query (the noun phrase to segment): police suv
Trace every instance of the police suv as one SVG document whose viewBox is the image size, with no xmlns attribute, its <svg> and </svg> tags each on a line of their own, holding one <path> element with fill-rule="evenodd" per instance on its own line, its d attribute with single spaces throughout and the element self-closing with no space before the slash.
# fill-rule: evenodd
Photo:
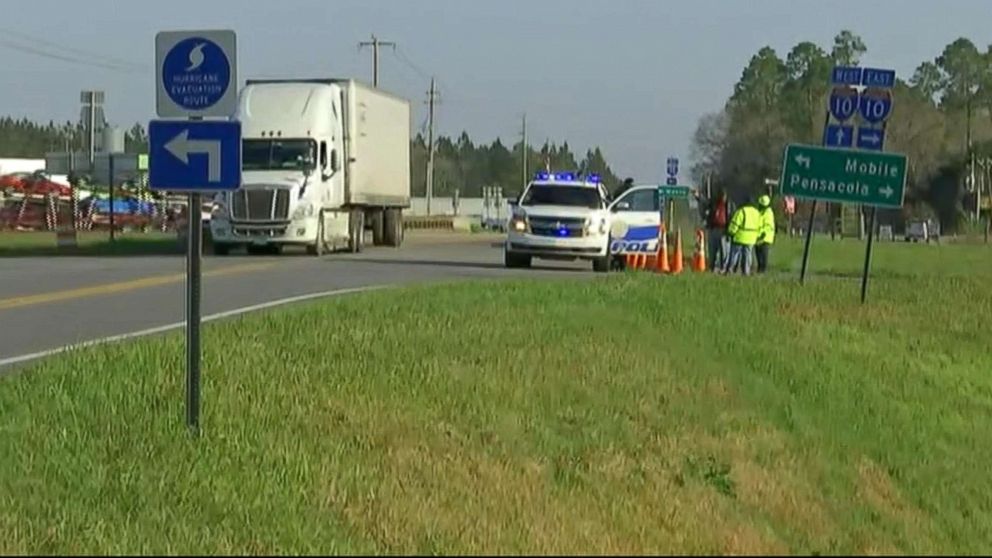
<svg viewBox="0 0 992 558">
<path fill-rule="evenodd" d="M 529 267 L 533 258 L 564 260 L 582 259 L 592 261 L 594 271 L 609 272 L 612 257 L 627 253 L 650 253 L 657 250 L 657 240 L 660 217 L 656 186 L 638 186 L 627 191 L 619 198 L 611 203 L 608 191 L 596 175 L 578 177 L 571 173 L 547 173 L 541 172 L 527 187 L 513 208 L 507 228 L 507 237 L 504 247 L 504 264 L 509 268 Z"/>
</svg>

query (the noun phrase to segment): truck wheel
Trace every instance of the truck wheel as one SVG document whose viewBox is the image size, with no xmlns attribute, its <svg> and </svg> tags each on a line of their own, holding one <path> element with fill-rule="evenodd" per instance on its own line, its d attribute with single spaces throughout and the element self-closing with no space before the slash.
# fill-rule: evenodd
<svg viewBox="0 0 992 558">
<path fill-rule="evenodd" d="M 314 244 L 307 246 L 307 254 L 319 257 L 324 254 L 325 241 L 324 236 L 324 213 L 322 211 L 318 213 L 318 223 L 315 241 Z"/>
<path fill-rule="evenodd" d="M 371 217 L 371 221 L 373 237 L 373 246 L 381 246 L 386 244 L 384 236 L 384 229 L 385 225 L 384 220 L 384 214 L 386 210 L 382 209 L 377 209 L 372 212 Z"/>
<path fill-rule="evenodd" d="M 364 211 L 360 210 L 354 210 L 350 213 L 349 220 L 349 251 L 352 253 L 360 253 L 364 246 Z"/>
<path fill-rule="evenodd" d="M 398 247 L 402 244 L 404 233 L 401 209 L 396 208 L 389 208 L 384 211 L 384 238 L 386 246 Z"/>
</svg>

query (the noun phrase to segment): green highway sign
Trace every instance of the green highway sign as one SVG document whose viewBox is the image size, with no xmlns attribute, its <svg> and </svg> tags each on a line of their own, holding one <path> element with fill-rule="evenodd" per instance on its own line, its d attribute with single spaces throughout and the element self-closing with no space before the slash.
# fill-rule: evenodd
<svg viewBox="0 0 992 558">
<path fill-rule="evenodd" d="M 791 144 L 787 146 L 780 183 L 783 195 L 836 202 L 861 204 L 881 207 L 898 208 L 903 206 L 905 190 L 907 161 L 906 155 Z"/>
<path fill-rule="evenodd" d="M 690 187 L 681 185 L 658 185 L 658 193 L 659 197 L 668 198 L 688 198 L 690 193 Z"/>
</svg>

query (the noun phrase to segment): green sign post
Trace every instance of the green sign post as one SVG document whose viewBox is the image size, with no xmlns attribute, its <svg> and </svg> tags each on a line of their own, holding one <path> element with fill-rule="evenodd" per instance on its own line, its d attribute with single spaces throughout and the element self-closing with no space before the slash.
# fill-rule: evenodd
<svg viewBox="0 0 992 558">
<path fill-rule="evenodd" d="M 674 213 L 675 209 L 674 202 L 675 199 L 687 199 L 690 194 L 691 190 L 690 186 L 665 184 L 667 185 L 659 185 L 657 190 L 659 201 L 659 209 L 665 206 L 664 202 L 666 199 L 668 208 L 666 228 L 670 230 L 674 222 Z M 666 221 L 665 216 L 666 212 L 662 211 L 662 222 Z"/>
<path fill-rule="evenodd" d="M 783 194 L 800 198 L 892 208 L 902 208 L 905 192 L 907 160 L 904 155 L 888 153 L 825 148 L 805 145 L 790 145 L 786 148 L 782 176 L 780 182 Z"/>
</svg>

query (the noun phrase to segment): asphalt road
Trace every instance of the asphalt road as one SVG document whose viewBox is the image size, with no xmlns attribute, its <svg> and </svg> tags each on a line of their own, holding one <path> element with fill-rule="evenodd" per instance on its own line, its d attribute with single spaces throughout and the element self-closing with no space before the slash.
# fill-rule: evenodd
<svg viewBox="0 0 992 558">
<path fill-rule="evenodd" d="M 185 259 L 180 256 L 152 256 L 144 257 L 48 257 L 0 258 L 0 367 L 22 363 L 24 358 L 37 356 L 75 344 L 176 325 L 185 319 Z M 549 263 L 536 260 L 534 270 L 506 270 L 496 236 L 447 233 L 408 233 L 403 248 L 368 248 L 361 254 L 330 254 L 319 259 L 294 252 L 278 256 L 253 256 L 205 257 L 203 268 L 202 311 L 204 316 L 237 312 L 284 299 L 344 289 L 481 278 L 527 276 L 572 277 L 591 273 L 591 265 L 583 262 Z"/>
</svg>

